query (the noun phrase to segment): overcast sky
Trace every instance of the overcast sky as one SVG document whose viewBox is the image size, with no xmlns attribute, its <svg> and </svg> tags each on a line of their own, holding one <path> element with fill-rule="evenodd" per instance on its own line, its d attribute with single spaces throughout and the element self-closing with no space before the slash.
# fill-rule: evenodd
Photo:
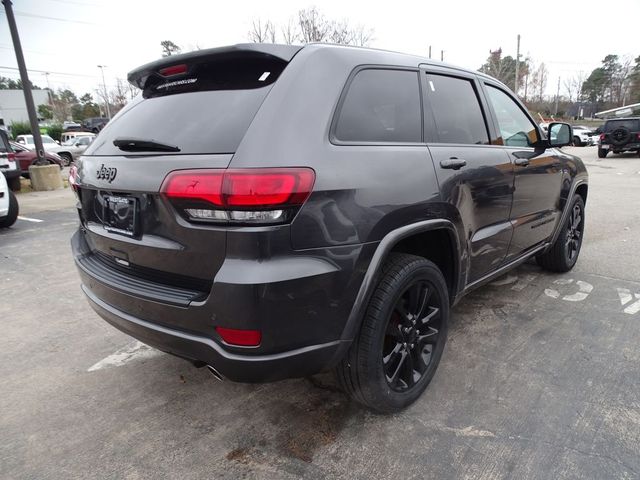
<svg viewBox="0 0 640 480">
<path fill-rule="evenodd" d="M 558 76 L 569 77 L 583 70 L 587 75 L 609 53 L 634 57 L 640 54 L 640 36 L 631 19 L 640 19 L 640 0 L 616 0 L 615 12 L 623 14 L 617 27 L 611 18 L 606 21 L 607 9 L 613 4 L 600 1 L 559 1 L 457 0 L 408 2 L 397 0 L 389 2 L 332 0 L 319 0 L 310 3 L 286 0 L 264 1 L 247 1 L 181 0 L 174 2 L 157 0 L 12 0 L 31 81 L 43 88 L 47 83 L 45 75 L 34 70 L 49 71 L 49 83 L 52 88 L 67 87 L 80 94 L 100 88 L 99 64 L 105 65 L 106 86 L 113 86 L 116 77 L 125 78 L 128 71 L 161 56 L 160 40 L 171 40 L 187 51 L 196 47 L 205 48 L 246 42 L 252 19 L 271 19 L 274 23 L 284 24 L 301 8 L 314 5 L 327 17 L 346 20 L 355 25 L 361 24 L 375 31 L 371 46 L 426 56 L 431 44 L 434 58 L 443 50 L 446 62 L 473 69 L 479 68 L 491 49 L 502 47 L 504 54 L 515 56 L 517 34 L 521 35 L 521 53 L 537 63 L 544 61 L 549 70 L 548 93 L 555 93 Z M 0 14 L 0 75 L 18 78 L 18 72 L 6 68 L 17 66 L 5 15 L 3 10 Z"/>
</svg>

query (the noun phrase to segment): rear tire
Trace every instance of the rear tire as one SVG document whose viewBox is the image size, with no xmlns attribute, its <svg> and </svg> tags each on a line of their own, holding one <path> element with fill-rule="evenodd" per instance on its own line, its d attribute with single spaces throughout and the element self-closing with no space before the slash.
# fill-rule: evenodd
<svg viewBox="0 0 640 480">
<path fill-rule="evenodd" d="M 573 141 L 574 146 L 578 146 L 578 147 L 582 146 L 582 143 L 579 137 L 578 136 L 574 136 Z"/>
<path fill-rule="evenodd" d="M 571 203 L 569 213 L 556 240 L 547 252 L 536 257 L 537 263 L 546 270 L 562 273 L 570 270 L 574 267 L 579 255 L 584 235 L 585 215 L 585 205 L 583 199 L 579 194 L 575 194 Z"/>
<path fill-rule="evenodd" d="M 0 218 L 0 228 L 5 228 L 10 227 L 16 222 L 19 212 L 19 208 L 16 196 L 14 195 L 12 191 L 9 191 L 9 208 L 7 216 Z"/>
<path fill-rule="evenodd" d="M 395 253 L 390 255 L 382 270 L 382 275 L 368 305 L 360 331 L 343 360 L 335 369 L 338 382 L 346 393 L 354 400 L 378 413 L 390 413 L 402 410 L 419 398 L 430 382 L 437 368 L 445 346 L 449 313 L 449 297 L 444 277 L 436 265 L 424 258 L 412 255 Z"/>
<path fill-rule="evenodd" d="M 605 158 L 607 155 L 609 150 L 598 147 L 598 157 L 601 158 Z"/>
<path fill-rule="evenodd" d="M 59 155 L 63 161 L 63 166 L 69 166 L 73 161 L 73 160 L 72 156 L 68 153 L 60 153 Z"/>
</svg>

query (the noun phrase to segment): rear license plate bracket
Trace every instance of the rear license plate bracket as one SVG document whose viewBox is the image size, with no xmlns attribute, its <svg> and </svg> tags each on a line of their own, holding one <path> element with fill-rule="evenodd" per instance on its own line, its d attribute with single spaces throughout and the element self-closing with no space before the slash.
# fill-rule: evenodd
<svg viewBox="0 0 640 480">
<path fill-rule="evenodd" d="M 138 199 L 130 196 L 103 195 L 103 222 L 105 230 L 130 237 L 139 237 L 139 232 L 138 224 L 139 216 Z"/>
</svg>

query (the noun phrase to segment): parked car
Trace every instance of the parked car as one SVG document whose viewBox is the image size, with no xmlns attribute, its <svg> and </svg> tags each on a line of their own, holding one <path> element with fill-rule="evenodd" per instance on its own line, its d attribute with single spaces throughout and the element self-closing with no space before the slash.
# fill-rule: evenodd
<svg viewBox="0 0 640 480">
<path fill-rule="evenodd" d="M 10 144 L 6 131 L 0 128 L 0 170 L 10 189 L 14 191 L 20 191 L 20 168 Z"/>
<path fill-rule="evenodd" d="M 11 227 L 17 219 L 19 212 L 19 207 L 17 199 L 15 195 L 9 187 L 4 176 L 0 174 L 0 228 L 4 228 Z"/>
<path fill-rule="evenodd" d="M 104 117 L 93 117 L 84 120 L 82 125 L 85 129 L 89 131 L 97 134 L 109 121 L 109 119 Z"/>
<path fill-rule="evenodd" d="M 598 158 L 605 158 L 610 151 L 616 154 L 631 151 L 636 151 L 640 157 L 640 117 L 633 118 L 623 118 L 606 120 L 603 126 L 599 141 L 598 154 Z"/>
<path fill-rule="evenodd" d="M 79 123 L 72 121 L 64 121 L 63 124 L 63 130 L 78 129 L 82 127 L 83 126 Z"/>
<path fill-rule="evenodd" d="M 576 146 L 586 146 L 594 144 L 592 138 L 592 133 L 591 129 L 585 126 L 572 126 L 573 140 L 573 144 Z"/>
<path fill-rule="evenodd" d="M 72 239 L 72 251 L 89 304 L 104 320 L 141 341 L 210 369 L 217 377 L 246 382 L 269 381 L 334 369 L 341 386 L 355 400 L 380 413 L 400 410 L 415 401 L 431 381 L 444 350 L 451 307 L 464 295 L 533 257 L 547 270 L 566 273 L 576 264 L 582 243 L 588 175 L 581 159 L 557 150 L 573 141 L 569 124 L 550 123 L 548 140 L 519 100 L 506 86 L 485 74 L 444 65 L 425 58 L 378 50 L 321 44 L 294 46 L 251 44 L 191 52 L 162 59 L 133 70 L 127 78 L 144 93 L 121 111 L 72 168 L 70 183 L 78 197 L 80 224 Z M 182 127 L 186 124 L 207 125 L 207 131 Z"/>
<path fill-rule="evenodd" d="M 60 139 L 60 143 L 62 144 L 72 139 L 76 139 L 84 136 L 95 137 L 95 134 L 91 132 L 75 131 L 68 131 L 62 133 Z"/>
<path fill-rule="evenodd" d="M 64 166 L 70 165 L 74 161 L 83 153 L 93 140 L 95 138 L 95 134 L 91 134 L 91 136 L 87 135 L 72 138 L 63 143 L 55 148 L 49 150 L 56 153 L 62 158 Z"/>
<path fill-rule="evenodd" d="M 31 150 L 35 150 L 35 145 L 33 135 L 29 134 L 19 135 L 15 138 L 16 142 L 23 145 Z M 44 151 L 54 151 L 60 145 L 54 139 L 47 135 L 41 135 Z"/>
<path fill-rule="evenodd" d="M 37 159 L 37 155 L 35 151 L 29 149 L 22 145 L 15 142 L 10 142 L 10 146 L 15 154 L 15 158 L 18 164 L 20 173 L 24 178 L 29 178 L 29 167 L 35 164 Z M 45 159 L 51 164 L 57 164 L 62 170 L 64 161 L 56 153 L 50 152 L 45 152 Z"/>
</svg>

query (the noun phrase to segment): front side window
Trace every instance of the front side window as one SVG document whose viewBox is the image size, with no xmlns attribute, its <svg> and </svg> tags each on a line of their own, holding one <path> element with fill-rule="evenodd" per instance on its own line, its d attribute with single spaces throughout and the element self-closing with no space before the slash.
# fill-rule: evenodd
<svg viewBox="0 0 640 480">
<path fill-rule="evenodd" d="M 489 137 L 484 116 L 474 87 L 470 80 L 435 74 L 427 74 L 427 91 L 429 99 L 429 105 L 433 112 L 437 133 L 439 143 L 480 145 L 489 143 Z"/>
<path fill-rule="evenodd" d="M 531 147 L 538 139 L 538 135 L 535 126 L 513 99 L 500 89 L 487 85 L 488 96 L 496 115 L 503 145 L 507 146 L 522 147 Z"/>
<path fill-rule="evenodd" d="M 339 112 L 334 132 L 335 139 L 345 142 L 380 143 L 420 143 L 422 139 L 421 105 L 418 73 L 414 71 L 375 69 L 365 69 L 357 73 L 350 85 Z"/>
</svg>

